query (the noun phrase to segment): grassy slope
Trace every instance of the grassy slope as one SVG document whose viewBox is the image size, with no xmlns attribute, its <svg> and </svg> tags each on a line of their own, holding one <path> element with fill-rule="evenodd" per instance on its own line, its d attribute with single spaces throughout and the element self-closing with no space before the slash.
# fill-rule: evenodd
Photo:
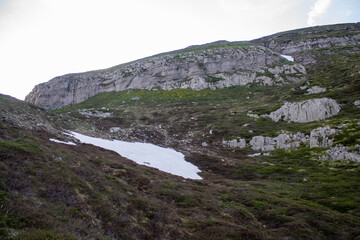
<svg viewBox="0 0 360 240">
<path fill-rule="evenodd" d="M 282 130 L 293 132 L 301 131 L 305 133 L 318 126 L 351 123 L 344 133 L 337 136 L 337 141 L 352 147 L 358 140 L 360 112 L 352 103 L 360 97 L 358 53 L 346 53 L 349 47 L 315 50 L 318 64 L 308 69 L 310 85 L 318 85 L 328 88 L 327 92 L 310 96 L 300 89 L 301 84 L 278 87 L 233 87 L 224 89 L 195 91 L 184 89 L 160 91 L 131 90 L 123 92 L 102 93 L 81 104 L 54 112 L 52 118 L 61 126 L 95 135 L 109 136 L 109 128 L 116 125 L 129 130 L 129 139 L 140 139 L 173 147 L 186 153 L 187 159 L 202 168 L 203 181 L 189 181 L 145 167 L 136 165 L 112 152 L 86 145 L 70 146 L 49 142 L 49 138 L 54 136 L 44 131 L 30 131 L 11 125 L 4 121 L 0 121 L 0 236 L 4 239 L 157 239 L 226 239 L 356 239 L 360 234 L 360 168 L 359 164 L 337 161 L 319 161 L 318 157 L 325 149 L 313 149 L 303 146 L 297 151 L 276 150 L 272 156 L 248 157 L 252 150 L 230 150 L 222 147 L 221 140 L 240 136 L 248 139 L 256 135 L 276 136 Z M 271 112 L 285 101 L 298 101 L 314 97 L 326 97 L 335 98 L 342 106 L 341 114 L 321 122 L 302 124 L 280 122 L 276 123 L 262 117 L 256 121 L 246 115 L 249 110 L 259 114 Z M 85 108 L 104 111 L 103 106 L 115 114 L 108 119 L 88 118 L 79 114 L 77 110 Z M 190 145 L 179 142 L 185 138 L 192 138 Z M 201 147 L 202 142 L 207 142 L 210 147 Z M 13 102 L 21 109 L 23 103 Z"/>
<path fill-rule="evenodd" d="M 301 131 L 307 133 L 314 128 L 327 125 L 336 126 L 345 123 L 352 123 L 353 128 L 337 138 L 338 141 L 352 146 L 359 143 L 357 136 L 360 111 L 352 103 L 360 97 L 358 54 L 345 53 L 349 47 L 338 48 L 313 51 L 317 56 L 318 64 L 308 69 L 310 86 L 318 85 L 328 88 L 327 92 L 314 95 L 303 95 L 306 91 L 299 88 L 302 84 L 275 87 L 234 87 L 212 91 L 208 90 L 196 91 L 181 89 L 170 91 L 157 91 L 133 90 L 122 92 L 103 93 L 79 105 L 58 111 L 63 114 L 70 115 L 78 122 L 86 121 L 90 125 L 103 127 L 106 131 L 112 126 L 119 126 L 125 129 L 133 125 L 155 126 L 161 124 L 173 138 L 180 140 L 187 136 L 193 136 L 194 152 L 187 155 L 188 160 L 198 165 L 204 172 L 205 182 L 212 185 L 213 190 L 222 185 L 229 187 L 230 191 L 220 191 L 218 198 L 221 202 L 223 214 L 237 207 L 246 209 L 260 225 L 266 225 L 264 229 L 255 231 L 266 232 L 267 237 L 275 239 L 288 235 L 296 239 L 306 239 L 351 238 L 359 234 L 357 229 L 360 225 L 359 164 L 346 162 L 322 161 L 317 160 L 325 149 L 310 149 L 304 146 L 299 150 L 290 152 L 279 150 L 269 157 L 249 158 L 246 154 L 253 153 L 250 149 L 230 151 L 221 147 L 221 139 L 231 139 L 238 136 L 249 139 L 256 135 L 276 136 L 283 130 L 294 132 Z M 285 101 L 300 101 L 314 97 L 332 97 L 341 104 L 342 110 L 340 114 L 325 121 L 303 124 L 281 122 L 275 123 L 265 118 L 254 120 L 246 115 L 249 110 L 259 114 L 267 113 L 277 108 Z M 77 114 L 78 109 L 89 108 L 99 109 L 104 106 L 116 115 L 106 120 L 93 118 L 87 119 Z M 163 138 L 154 136 L 146 140 L 160 144 L 164 144 Z M 187 148 L 175 141 L 169 145 L 181 150 Z M 209 148 L 200 147 L 203 141 L 210 144 Z M 214 134 L 208 133 L 211 128 Z M 76 124 L 68 126 L 76 127 Z"/>
<path fill-rule="evenodd" d="M 203 154 L 194 154 L 187 159 L 202 167 L 205 181 L 184 181 L 180 178 L 163 173 L 153 169 L 136 165 L 112 152 L 85 145 L 71 146 L 51 142 L 47 139 L 53 136 L 45 132 L 30 132 L 1 123 L 1 130 L 7 132 L 7 138 L 0 142 L 1 196 L 1 232 L 3 239 L 30 239 L 88 239 L 93 238 L 108 239 L 112 238 L 139 239 L 169 238 L 174 239 L 214 239 L 277 239 L 288 236 L 294 239 L 339 239 L 343 237 L 352 239 L 359 234 L 358 227 L 360 223 L 359 208 L 359 166 L 355 164 L 338 164 L 317 162 L 312 159 L 317 150 L 304 149 L 290 154 L 280 150 L 271 157 L 263 157 L 255 159 L 246 158 L 242 152 L 234 152 L 222 153 L 226 160 L 225 164 L 216 157 Z M 12 233 L 17 233 L 17 237 L 10 238 Z M 303 178 L 309 179 L 306 183 Z"/>
</svg>

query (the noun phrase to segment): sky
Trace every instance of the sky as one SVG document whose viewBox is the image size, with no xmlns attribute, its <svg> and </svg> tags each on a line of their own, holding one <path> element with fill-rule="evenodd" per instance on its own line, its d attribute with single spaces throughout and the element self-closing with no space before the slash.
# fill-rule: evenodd
<svg viewBox="0 0 360 240">
<path fill-rule="evenodd" d="M 38 84 L 64 74 L 81 72 L 106 68 L 160 53 L 220 40 L 237 41 L 250 40 L 283 31 L 311 26 L 352 22 L 360 22 L 360 0 L 354 0 L 0 0 L 0 93 L 12 96 L 22 100 Z"/>
</svg>

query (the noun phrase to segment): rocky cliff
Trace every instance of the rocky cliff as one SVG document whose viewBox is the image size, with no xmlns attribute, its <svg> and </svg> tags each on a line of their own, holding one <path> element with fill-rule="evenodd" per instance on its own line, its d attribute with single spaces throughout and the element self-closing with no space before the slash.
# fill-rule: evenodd
<svg viewBox="0 0 360 240">
<path fill-rule="evenodd" d="M 308 28 L 300 29 L 279 33 L 251 41 L 258 45 L 260 45 L 272 49 L 272 50 L 280 53 L 294 56 L 296 61 L 306 65 L 309 64 L 314 64 L 316 61 L 316 57 L 307 51 L 322 48 L 328 48 L 344 46 L 358 45 L 360 41 L 360 23 L 355 24 L 341 24 Z"/>
<path fill-rule="evenodd" d="M 162 54 L 104 70 L 75 74 L 71 74 L 54 78 L 48 82 L 37 85 L 27 97 L 26 101 L 47 109 L 55 109 L 73 105 L 81 102 L 101 92 L 119 91 L 129 89 L 160 89 L 169 90 L 179 88 L 188 88 L 196 90 L 208 88 L 214 89 L 238 85 L 256 84 L 263 85 L 284 84 L 303 80 L 306 72 L 304 66 L 289 61 L 277 53 L 263 47 L 244 42 L 227 43 L 223 41 L 201 46 L 196 46 L 165 54 Z"/>
</svg>

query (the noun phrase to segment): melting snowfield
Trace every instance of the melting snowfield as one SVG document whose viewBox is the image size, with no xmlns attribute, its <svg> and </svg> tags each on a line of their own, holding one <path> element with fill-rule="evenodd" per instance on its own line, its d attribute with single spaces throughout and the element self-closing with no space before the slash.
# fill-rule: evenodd
<svg viewBox="0 0 360 240">
<path fill-rule="evenodd" d="M 119 154 L 122 156 L 132 160 L 141 165 L 149 166 L 171 174 L 181 176 L 185 178 L 194 179 L 203 179 L 196 173 L 200 172 L 199 168 L 192 164 L 186 161 L 183 154 L 172 149 L 168 148 L 163 148 L 152 144 L 135 142 L 134 143 L 121 141 L 117 140 L 110 140 L 92 137 L 80 134 L 81 133 L 71 132 L 72 137 L 73 136 L 83 143 L 91 144 L 100 147 L 117 152 Z"/>
</svg>

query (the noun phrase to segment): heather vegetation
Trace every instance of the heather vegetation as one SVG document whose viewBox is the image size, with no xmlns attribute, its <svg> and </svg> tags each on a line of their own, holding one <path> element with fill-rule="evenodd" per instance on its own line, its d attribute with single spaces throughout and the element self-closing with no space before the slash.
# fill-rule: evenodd
<svg viewBox="0 0 360 240">
<path fill-rule="evenodd" d="M 244 148 L 231 148 L 223 145 L 223 140 L 242 138 L 249 142 L 253 136 L 276 136 L 283 132 L 294 133 L 300 132 L 309 135 L 312 129 L 325 126 L 341 129 L 334 136 L 334 143 L 348 147 L 355 153 L 359 153 L 360 108 L 353 103 L 360 98 L 359 52 L 357 46 L 335 47 L 309 50 L 306 54 L 316 57 L 316 64 L 307 65 L 307 79 L 303 82 L 279 86 L 258 86 L 254 84 L 211 90 L 176 89 L 168 91 L 158 89 L 148 90 L 133 89 L 124 91 L 102 93 L 74 106 L 48 112 L 9 97 L 1 96 L 0 147 L 0 239 L 16 240 L 21 239 L 55 239 L 218 239 L 360 239 L 360 163 L 347 160 L 327 160 L 323 158 L 329 147 L 311 147 L 305 142 L 296 149 L 277 149 L 267 154 L 254 150 L 248 145 Z M 202 180 L 191 180 L 165 173 L 155 169 L 139 165 L 111 151 L 78 142 L 76 146 L 52 142 L 49 138 L 76 141 L 61 133 L 67 129 L 102 138 L 146 142 L 173 148 L 183 153 L 187 160 L 200 168 Z M 340 113 L 324 120 L 305 123 L 281 121 L 275 122 L 264 116 L 281 107 L 284 102 L 297 102 L 315 98 L 327 97 L 336 100 L 341 106 Z M 326 92 L 307 94 L 306 88 L 317 86 L 326 88 Z M 234 44 L 241 47 L 243 43 L 218 42 L 222 47 Z M 192 50 L 203 50 L 203 46 L 193 46 Z M 299 30 L 297 34 L 304 34 L 304 30 Z M 261 117 L 255 118 L 250 115 L 255 114 Z M 42 125 L 36 125 L 40 118 Z"/>
</svg>

